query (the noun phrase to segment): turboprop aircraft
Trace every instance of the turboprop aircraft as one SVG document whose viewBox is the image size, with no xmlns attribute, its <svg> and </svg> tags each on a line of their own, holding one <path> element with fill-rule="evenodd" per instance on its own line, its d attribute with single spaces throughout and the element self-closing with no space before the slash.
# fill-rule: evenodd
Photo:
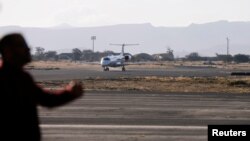
<svg viewBox="0 0 250 141">
<path fill-rule="evenodd" d="M 125 54 L 124 51 L 124 47 L 127 46 L 140 45 L 138 44 L 111 44 L 109 45 L 122 46 L 122 50 L 120 54 L 118 55 L 109 55 L 101 58 L 101 62 L 100 63 L 103 68 L 104 71 L 109 71 L 109 67 L 122 67 L 122 71 L 123 71 L 127 70 L 125 69 L 126 61 L 127 63 L 130 59 L 131 61 L 132 55 L 130 54 Z"/>
</svg>

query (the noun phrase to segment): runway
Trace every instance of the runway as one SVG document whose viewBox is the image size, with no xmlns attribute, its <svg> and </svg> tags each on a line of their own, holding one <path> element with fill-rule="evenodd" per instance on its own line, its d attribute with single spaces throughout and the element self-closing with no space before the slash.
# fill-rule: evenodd
<svg viewBox="0 0 250 141">
<path fill-rule="evenodd" d="M 80 79 L 97 78 L 97 77 L 101 78 L 116 79 L 114 78 L 125 77 L 134 77 L 155 76 L 162 76 L 179 77 L 181 76 L 186 77 L 184 76 L 191 77 L 205 77 L 220 76 L 224 77 L 225 76 L 230 76 L 231 71 L 230 70 L 214 68 L 210 67 L 175 67 L 177 68 L 163 69 L 128 69 L 127 71 L 123 72 L 119 68 L 110 70 L 112 71 L 104 72 L 103 72 L 101 67 L 98 71 L 98 69 L 70 69 L 48 70 L 29 70 L 30 73 L 34 76 L 37 81 L 59 80 Z"/>
<path fill-rule="evenodd" d="M 153 141 L 177 141 L 182 140 L 203 141 L 207 141 L 207 125 L 212 124 L 243 124 L 245 125 L 250 123 L 250 95 L 244 94 L 226 94 L 204 93 L 200 94 L 190 93 L 152 93 L 130 92 L 89 92 L 82 98 L 63 107 L 52 109 L 48 109 L 39 107 L 40 112 L 41 126 L 43 134 L 43 139 L 46 141 L 66 141 L 70 140 L 79 141 L 85 140 L 90 141 Z"/>
</svg>

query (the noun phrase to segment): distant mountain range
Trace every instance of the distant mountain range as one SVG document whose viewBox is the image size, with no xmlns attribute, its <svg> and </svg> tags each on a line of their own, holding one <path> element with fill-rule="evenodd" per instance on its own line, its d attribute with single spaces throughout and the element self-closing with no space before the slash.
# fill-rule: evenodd
<svg viewBox="0 0 250 141">
<path fill-rule="evenodd" d="M 56 27 L 44 28 L 20 27 L 16 26 L 4 26 L 0 27 L 0 36 L 13 32 L 22 32 L 31 47 L 42 47 L 47 50 L 54 50 L 60 53 L 63 52 L 71 52 L 72 48 L 87 49 L 92 49 L 92 45 L 91 36 L 96 36 L 95 45 L 95 51 L 100 51 L 111 50 L 115 52 L 120 52 L 121 48 L 117 46 L 110 46 L 109 43 L 137 43 L 141 45 L 137 46 L 129 46 L 125 48 L 125 52 L 130 52 L 131 54 L 144 53 L 153 54 L 166 52 L 167 48 L 169 47 L 174 50 L 175 56 L 183 57 L 191 52 L 197 52 L 203 56 L 215 56 L 216 53 L 222 54 L 226 54 L 226 38 L 230 37 L 230 54 L 234 55 L 239 53 L 246 54 L 250 54 L 250 22 L 237 22 L 220 21 L 216 22 L 203 24 L 192 24 L 186 27 L 155 27 L 148 23 L 144 24 L 129 24 L 108 26 L 96 27 L 74 27 L 62 24 L 62 25 Z"/>
</svg>

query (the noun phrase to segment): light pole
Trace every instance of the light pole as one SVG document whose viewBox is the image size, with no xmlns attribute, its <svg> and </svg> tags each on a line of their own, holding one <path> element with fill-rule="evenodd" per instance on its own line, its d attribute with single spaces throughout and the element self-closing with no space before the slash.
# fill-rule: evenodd
<svg viewBox="0 0 250 141">
<path fill-rule="evenodd" d="M 229 61 L 229 38 L 228 37 L 226 38 L 227 42 L 227 56 L 226 60 L 227 64 L 226 62 L 227 65 Z"/>
<path fill-rule="evenodd" d="M 91 40 L 93 41 L 93 53 L 94 51 L 94 41 L 96 40 L 96 36 L 91 36 Z"/>
</svg>

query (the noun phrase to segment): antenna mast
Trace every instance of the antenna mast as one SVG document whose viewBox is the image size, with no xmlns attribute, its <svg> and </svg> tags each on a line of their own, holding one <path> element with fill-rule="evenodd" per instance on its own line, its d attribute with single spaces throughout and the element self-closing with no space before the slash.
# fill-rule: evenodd
<svg viewBox="0 0 250 141">
<path fill-rule="evenodd" d="M 93 41 L 92 43 L 93 51 L 94 53 L 94 42 L 96 40 L 96 36 L 91 36 L 91 40 Z"/>
<path fill-rule="evenodd" d="M 229 63 L 229 43 L 230 39 L 228 37 L 226 38 L 227 42 L 227 53 L 226 64 Z"/>
</svg>

